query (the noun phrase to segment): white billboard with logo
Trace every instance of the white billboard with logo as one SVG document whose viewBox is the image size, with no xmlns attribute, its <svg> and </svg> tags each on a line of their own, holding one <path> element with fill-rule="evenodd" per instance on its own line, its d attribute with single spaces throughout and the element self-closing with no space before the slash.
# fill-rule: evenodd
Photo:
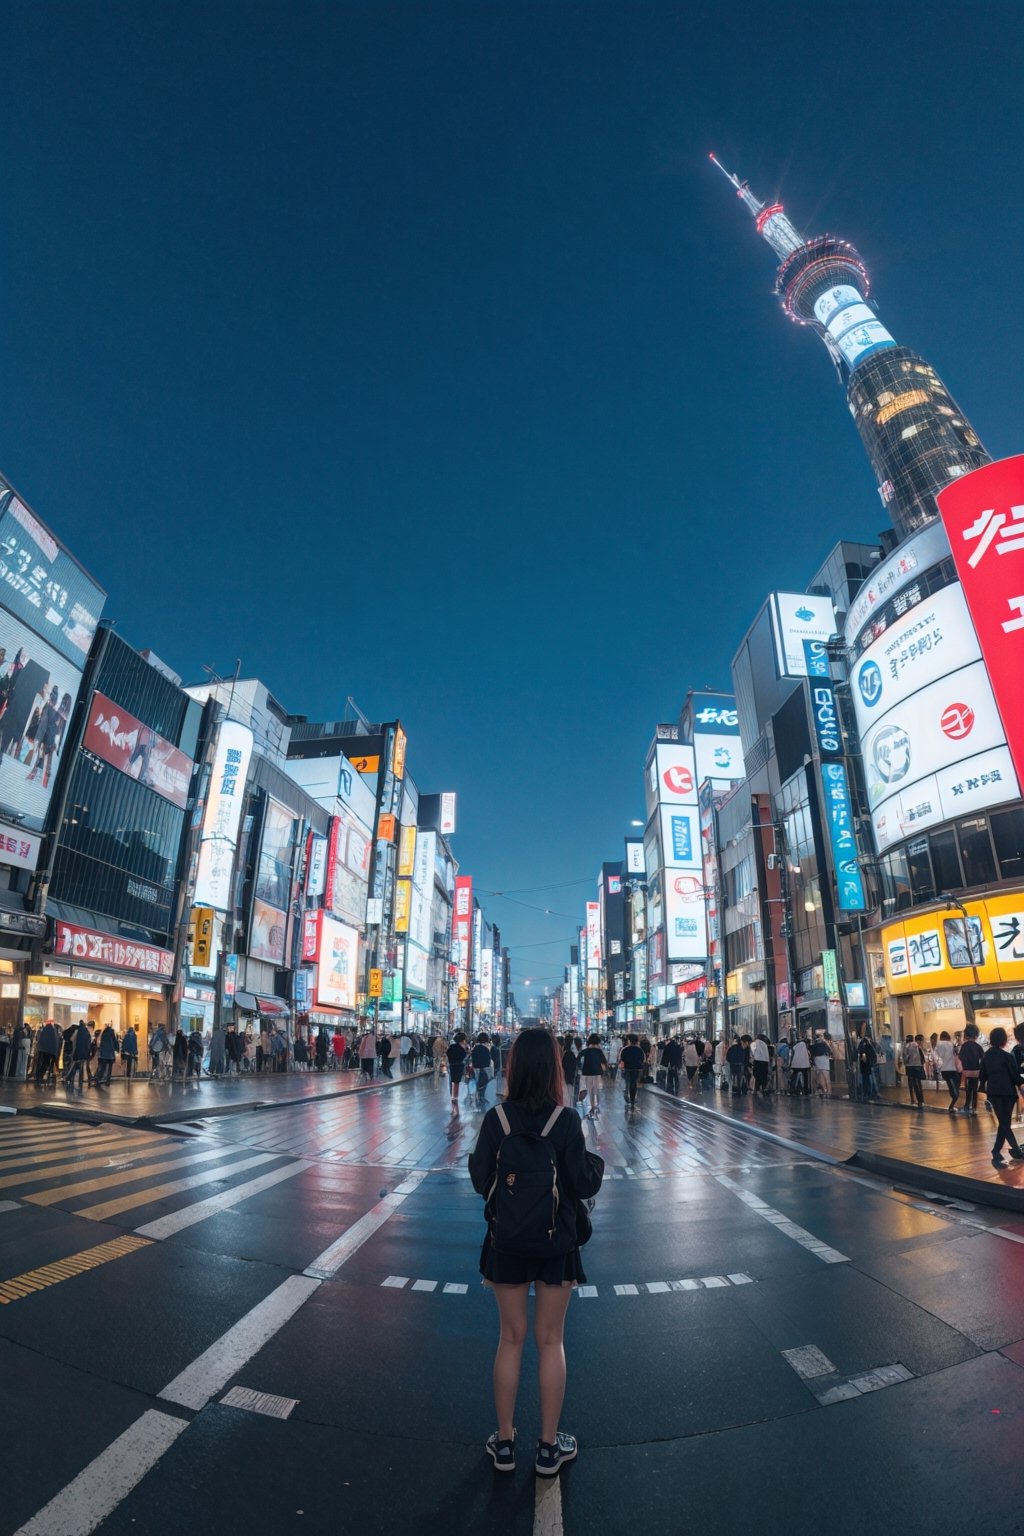
<svg viewBox="0 0 1024 1536">
<path fill-rule="evenodd" d="M 987 806 L 1016 798 L 1019 792 L 984 663 L 978 661 L 919 690 L 880 718 L 862 738 L 862 752 L 869 803 L 879 852 L 904 837 L 962 814 L 968 815 Z"/>
<path fill-rule="evenodd" d="M 706 904 L 702 874 L 670 870 L 665 873 L 664 903 L 666 955 L 668 961 L 704 961 L 707 955 Z"/>
<path fill-rule="evenodd" d="M 658 744 L 656 749 L 657 799 L 661 804 L 678 805 L 697 803 L 697 775 L 694 748 L 680 743 Z"/>
<path fill-rule="evenodd" d="M 769 607 L 775 650 L 776 665 L 780 677 L 803 677 L 808 675 L 804 641 L 827 641 L 836 634 L 835 614 L 830 596 L 781 593 L 771 593 Z"/>
<path fill-rule="evenodd" d="M 921 689 L 979 660 L 981 653 L 960 583 L 951 584 L 929 597 L 881 633 L 852 668 L 851 691 L 860 736 L 863 741 L 877 721 Z"/>
<path fill-rule="evenodd" d="M 700 868 L 702 863 L 702 850 L 700 832 L 699 812 L 695 806 L 682 806 L 676 807 L 663 805 L 660 810 L 662 857 L 662 866 L 667 869 L 674 868 Z"/>
</svg>

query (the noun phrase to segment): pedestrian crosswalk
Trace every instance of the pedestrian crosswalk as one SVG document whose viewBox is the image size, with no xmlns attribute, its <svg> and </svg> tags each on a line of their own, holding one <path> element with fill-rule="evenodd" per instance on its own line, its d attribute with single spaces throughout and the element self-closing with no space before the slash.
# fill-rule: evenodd
<svg viewBox="0 0 1024 1536">
<path fill-rule="evenodd" d="M 4 1210 L 22 1207 L 56 1208 L 96 1223 L 149 1214 L 139 1232 L 148 1239 L 162 1239 L 236 1205 L 306 1170 L 311 1164 L 273 1151 L 255 1151 L 244 1144 L 235 1148 L 108 1126 L 42 1125 L 23 1121 L 0 1125 L 0 1194 Z"/>
</svg>

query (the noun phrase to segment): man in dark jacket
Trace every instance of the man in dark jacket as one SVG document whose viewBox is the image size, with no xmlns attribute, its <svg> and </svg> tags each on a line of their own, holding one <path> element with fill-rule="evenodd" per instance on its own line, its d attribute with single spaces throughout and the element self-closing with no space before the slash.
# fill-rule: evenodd
<svg viewBox="0 0 1024 1536">
<path fill-rule="evenodd" d="M 646 1057 L 636 1033 L 630 1033 L 626 1038 L 626 1044 L 619 1054 L 619 1063 L 623 1069 L 625 1079 L 627 1106 L 629 1110 L 635 1110 L 637 1091 L 641 1075 L 645 1065 Z"/>
<path fill-rule="evenodd" d="M 486 1033 L 481 1032 L 471 1054 L 471 1063 L 474 1072 L 476 1088 L 476 1104 L 478 1109 L 485 1109 L 486 1091 L 490 1080 L 492 1064 L 489 1038 Z"/>
<path fill-rule="evenodd" d="M 98 1068 L 95 1079 L 95 1087 L 109 1086 L 111 1080 L 113 1065 L 117 1055 L 117 1036 L 112 1026 L 108 1023 L 102 1031 L 98 1052 Z"/>
<path fill-rule="evenodd" d="M 980 1087 L 987 1095 L 996 1117 L 997 1132 L 992 1154 L 992 1163 L 999 1168 L 1006 1165 L 1001 1151 L 1004 1144 L 1008 1144 L 1011 1158 L 1024 1161 L 1024 1151 L 1018 1143 L 1011 1124 L 1014 1107 L 1022 1093 L 1022 1075 L 1014 1057 L 1007 1049 L 1007 1032 L 1001 1027 L 995 1027 L 990 1034 L 990 1048 L 984 1054 L 980 1071 Z"/>
<path fill-rule="evenodd" d="M 670 1093 L 678 1096 L 679 1082 L 679 1075 L 683 1062 L 683 1050 L 681 1044 L 677 1038 L 670 1038 L 664 1044 L 661 1055 L 661 1066 L 665 1069 L 666 1077 L 666 1089 Z"/>
<path fill-rule="evenodd" d="M 65 1084 L 69 1089 L 73 1088 L 76 1075 L 78 1080 L 79 1091 L 84 1091 L 84 1078 L 91 1053 L 93 1043 L 91 1030 L 85 1020 L 80 1020 L 74 1038 L 72 1062 L 65 1077 Z"/>
<path fill-rule="evenodd" d="M 47 1019 L 40 1030 L 37 1045 L 35 1071 L 35 1084 L 41 1088 L 44 1078 L 55 1079 L 57 1057 L 61 1047 L 61 1036 L 53 1019 Z"/>
<path fill-rule="evenodd" d="M 877 1053 L 871 1040 L 866 1034 L 858 1041 L 857 1052 L 857 1062 L 860 1075 L 861 1097 L 865 1101 L 877 1097 L 874 1088 L 873 1076 L 877 1060 Z"/>
</svg>

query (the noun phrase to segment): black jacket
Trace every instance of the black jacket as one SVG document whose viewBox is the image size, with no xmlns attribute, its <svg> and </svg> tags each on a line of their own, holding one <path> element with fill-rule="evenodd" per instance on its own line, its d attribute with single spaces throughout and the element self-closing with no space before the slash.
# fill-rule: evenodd
<svg viewBox="0 0 1024 1536">
<path fill-rule="evenodd" d="M 548 1135 L 557 1156 L 559 1175 L 569 1195 L 578 1200 L 587 1199 L 597 1194 L 603 1178 L 604 1160 L 587 1149 L 580 1119 L 574 1110 L 564 1108 Z M 477 1144 L 468 1161 L 471 1180 L 477 1193 L 486 1198 L 493 1181 L 499 1147 L 504 1135 L 496 1110 L 492 1108 L 486 1114 L 482 1122 Z M 513 1132 L 541 1132 L 555 1106 L 549 1105 L 538 1111 L 530 1111 L 522 1105 L 506 1102 L 503 1106 Z"/>
<path fill-rule="evenodd" d="M 661 1065 L 666 1068 L 681 1069 L 683 1062 L 683 1052 L 682 1047 L 678 1042 L 670 1040 L 663 1046 L 661 1057 Z"/>
<path fill-rule="evenodd" d="M 1016 1097 L 1021 1081 L 1021 1073 L 1014 1058 L 1009 1052 L 997 1047 L 990 1047 L 983 1056 L 979 1081 L 979 1087 L 990 1096 Z"/>
</svg>

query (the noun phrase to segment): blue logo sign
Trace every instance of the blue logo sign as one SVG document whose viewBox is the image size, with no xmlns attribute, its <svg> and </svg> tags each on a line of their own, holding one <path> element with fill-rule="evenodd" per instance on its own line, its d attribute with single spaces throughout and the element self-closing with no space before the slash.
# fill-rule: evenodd
<svg viewBox="0 0 1024 1536">
<path fill-rule="evenodd" d="M 795 617 L 806 623 L 811 622 L 815 617 L 814 612 L 807 607 L 803 606 L 795 611 Z"/>
<path fill-rule="evenodd" d="M 857 850 L 852 811 L 845 766 L 842 762 L 822 763 L 822 778 L 827 819 L 837 886 L 838 905 L 841 911 L 856 911 L 865 909 L 865 896 L 862 876 L 857 861 Z"/>
<path fill-rule="evenodd" d="M 862 666 L 858 675 L 858 686 L 863 702 L 867 707 L 872 708 L 878 703 L 881 698 L 883 690 L 882 675 L 879 666 L 873 661 L 868 661 Z"/>
<path fill-rule="evenodd" d="M 831 678 L 830 667 L 827 647 L 823 642 L 815 640 L 803 640 L 803 646 L 807 675 L 813 677 Z"/>
<path fill-rule="evenodd" d="M 842 742 L 839 719 L 833 691 L 830 685 L 816 683 L 811 687 L 812 705 L 816 734 L 820 752 L 823 757 L 833 757 L 842 754 Z"/>
<path fill-rule="evenodd" d="M 674 859 L 679 862 L 689 862 L 693 859 L 691 834 L 689 818 L 685 816 L 672 816 L 672 838 Z"/>
</svg>

